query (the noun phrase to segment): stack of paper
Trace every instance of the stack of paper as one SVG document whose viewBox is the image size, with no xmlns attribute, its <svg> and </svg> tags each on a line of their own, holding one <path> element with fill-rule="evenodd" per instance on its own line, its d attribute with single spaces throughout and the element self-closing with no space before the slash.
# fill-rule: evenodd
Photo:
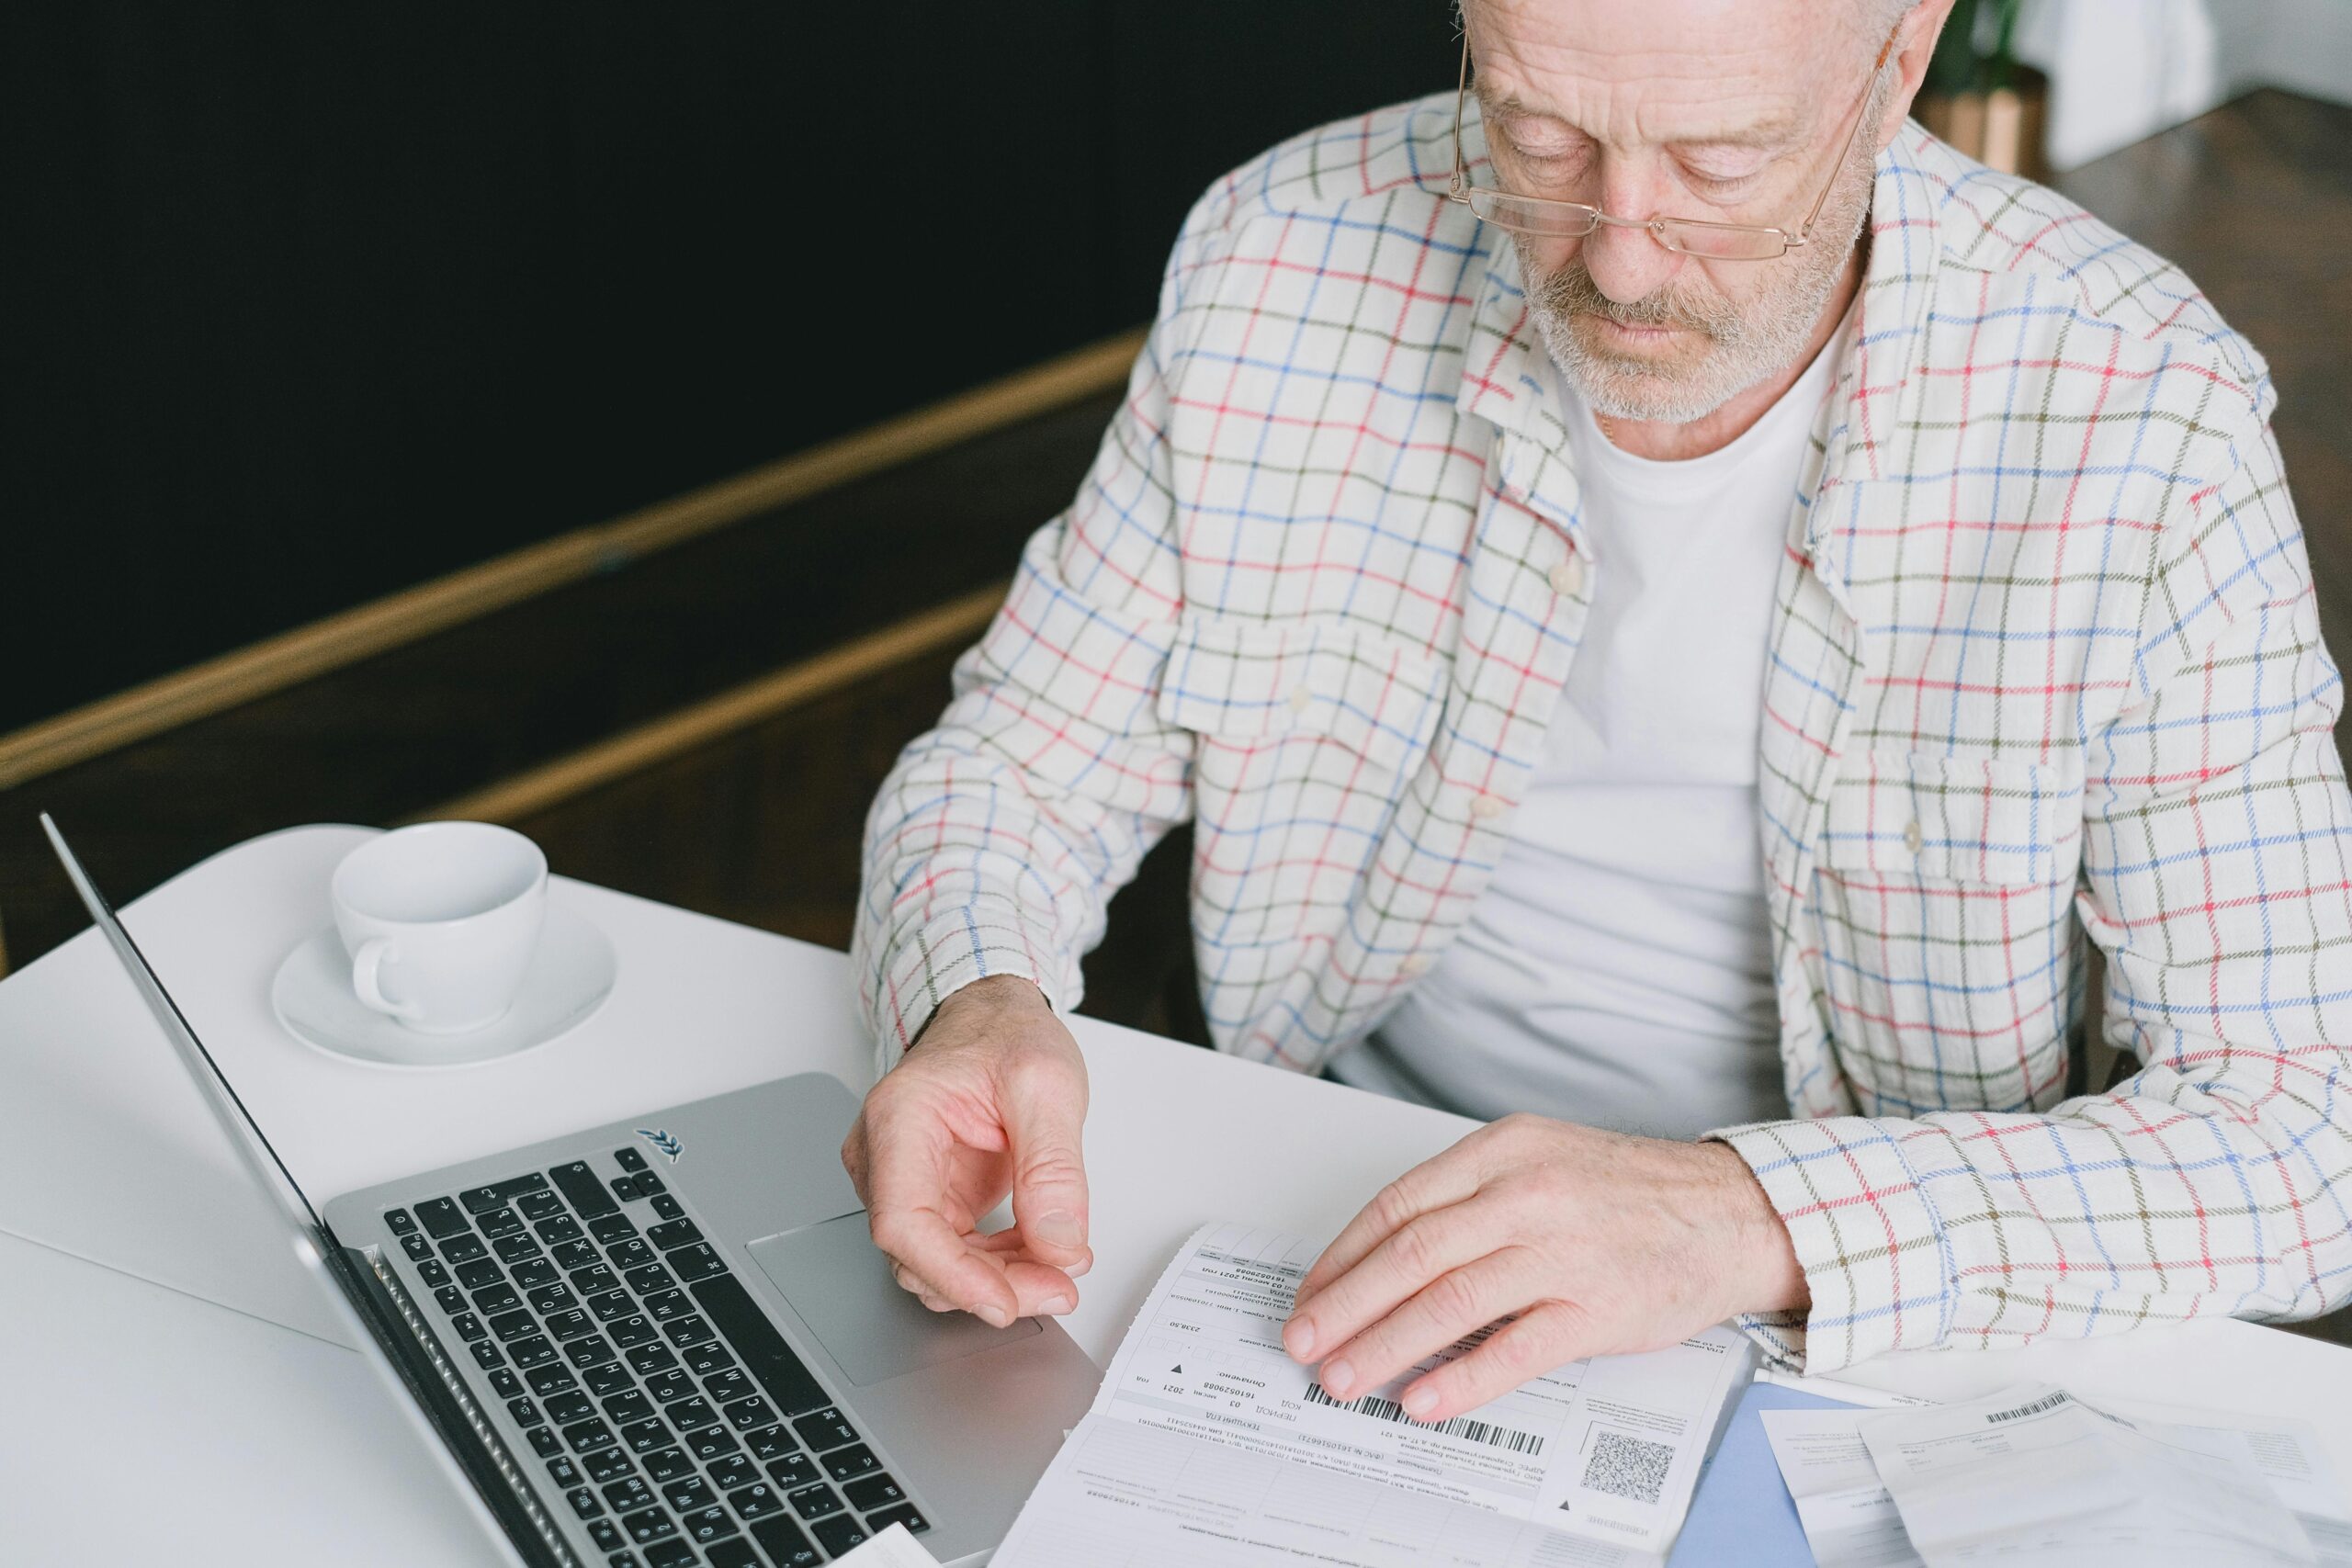
<svg viewBox="0 0 2352 1568">
<path fill-rule="evenodd" d="M 1643 1568 L 1663 1562 L 1732 1391 L 1745 1382 L 1750 1352 L 1742 1336 L 1717 1328 L 1659 1352 L 1573 1363 L 1464 1416 L 1432 1426 L 1409 1421 L 1395 1400 L 1406 1381 L 1474 1346 L 1467 1340 L 1382 1389 L 1340 1404 L 1281 1349 L 1280 1330 L 1317 1249 L 1301 1239 L 1229 1224 L 1198 1230 L 1164 1272 L 1119 1348 L 1091 1412 L 1070 1436 L 993 1560 L 997 1568 L 1290 1568 L 1303 1562 L 1342 1568 Z"/>
<path fill-rule="evenodd" d="M 2315 1434 L 2300 1422 L 2084 1401 L 2055 1386 L 2034 1383 L 1969 1404 L 1885 1411 L 1768 1411 L 1761 1417 L 1820 1568 L 1943 1568 L 1955 1564 L 2233 1568 L 2237 1565 L 2326 1564 L 2352 1568 L 2352 1516 L 2325 1472 Z"/>
</svg>

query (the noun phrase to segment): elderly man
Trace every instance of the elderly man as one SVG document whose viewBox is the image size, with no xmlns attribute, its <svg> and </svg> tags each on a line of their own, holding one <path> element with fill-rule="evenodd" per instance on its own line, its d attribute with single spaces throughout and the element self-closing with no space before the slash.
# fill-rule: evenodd
<svg viewBox="0 0 2352 1568">
<path fill-rule="evenodd" d="M 2352 806 L 2330 733 L 2341 699 L 2274 441 L 2266 367 L 2178 272 L 2044 188 L 1975 165 L 1905 120 L 1951 0 L 1470 0 L 1464 89 L 1307 133 L 1218 182 L 1184 224 L 1129 396 L 1074 507 L 1038 534 L 938 728 L 909 749 L 873 807 L 858 955 L 885 1069 L 843 1153 L 907 1289 L 994 1321 L 1069 1309 L 1089 1260 L 1082 1061 L 1062 1022 L 1110 895 L 1171 824 L 1195 820 L 1193 924 L 1208 1021 L 1221 1050 L 1498 1120 L 1375 1195 L 1308 1274 L 1284 1342 L 1342 1400 L 1401 1378 L 1407 1411 L 1439 1420 L 1572 1357 L 1656 1347 L 1735 1316 L 1779 1359 L 1825 1372 L 1885 1350 L 2090 1335 L 2203 1314 L 2310 1315 L 2352 1294 Z M 2105 1094 L 2069 1062 L 2094 944 L 2108 976 L 2100 1033 L 2140 1069 Z M 1010 1190 L 1015 1225 L 983 1235 L 976 1221 Z M 1445 1348 L 1497 1319 L 1510 1321 L 1459 1359 Z"/>
</svg>

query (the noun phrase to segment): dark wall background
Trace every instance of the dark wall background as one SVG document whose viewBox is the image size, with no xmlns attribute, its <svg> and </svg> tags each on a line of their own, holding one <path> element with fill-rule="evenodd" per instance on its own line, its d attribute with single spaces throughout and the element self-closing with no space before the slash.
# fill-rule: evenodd
<svg viewBox="0 0 2352 1568">
<path fill-rule="evenodd" d="M 1449 85 L 1455 53 L 1443 0 L 917 3 L 847 7 L 749 3 L 356 7 L 298 0 L 187 5 L 20 0 L 0 15 L 0 671 L 2 730 L 388 592 L 712 480 L 1148 319 L 1166 248 L 1191 201 L 1215 175 L 1300 128 Z"/>
</svg>

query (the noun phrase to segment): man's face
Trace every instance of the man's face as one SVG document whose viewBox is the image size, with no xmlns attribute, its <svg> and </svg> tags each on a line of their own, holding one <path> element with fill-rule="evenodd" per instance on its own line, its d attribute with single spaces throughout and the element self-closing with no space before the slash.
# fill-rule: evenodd
<svg viewBox="0 0 2352 1568">
<path fill-rule="evenodd" d="M 1870 62 L 1884 35 L 1862 36 L 1883 6 L 1817 0 L 1472 0 L 1467 15 L 1491 165 L 1478 179 L 1523 195 L 1589 203 L 1615 217 L 1668 216 L 1798 229 L 1819 192 L 1863 98 Z M 1551 355 L 1598 412 L 1616 418 L 1690 423 L 1793 362 L 1806 345 L 1845 265 L 1867 208 L 1877 135 L 1867 125 L 1807 244 L 1771 261 L 1712 261 L 1669 253 L 1643 230 L 1605 227 L 1578 241 L 1515 235 L 1535 323 Z"/>
</svg>

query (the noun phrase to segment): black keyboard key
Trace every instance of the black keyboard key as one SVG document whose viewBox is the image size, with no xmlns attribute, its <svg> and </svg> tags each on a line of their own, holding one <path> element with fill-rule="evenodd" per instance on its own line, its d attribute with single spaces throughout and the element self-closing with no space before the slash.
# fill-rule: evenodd
<svg viewBox="0 0 2352 1568">
<path fill-rule="evenodd" d="M 496 1261 L 484 1258 L 460 1264 L 454 1272 L 458 1284 L 469 1291 L 484 1289 L 502 1280 L 505 1277 Z"/>
<path fill-rule="evenodd" d="M 646 1390 L 656 1402 L 665 1404 L 695 1393 L 694 1382 L 683 1370 L 673 1368 L 656 1373 L 646 1380 Z"/>
<path fill-rule="evenodd" d="M 583 1520 L 600 1516 L 605 1510 L 593 1490 L 581 1486 L 566 1494 L 567 1499 L 576 1515 Z"/>
<path fill-rule="evenodd" d="M 880 1461 L 866 1446 L 862 1444 L 827 1453 L 821 1462 L 834 1481 L 843 1483 L 872 1474 L 880 1470 Z"/>
<path fill-rule="evenodd" d="M 458 1194 L 458 1200 L 467 1211 L 477 1215 L 506 1205 L 528 1192 L 546 1190 L 548 1184 L 546 1179 L 535 1172 L 485 1186 L 466 1190 Z"/>
<path fill-rule="evenodd" d="M 420 1233 L 412 1233 L 400 1238 L 404 1253 L 413 1261 L 421 1263 L 433 1258 L 433 1253 L 425 1237 Z"/>
<path fill-rule="evenodd" d="M 467 1301 L 463 1293 L 454 1286 L 444 1286 L 435 1292 L 435 1299 L 445 1314 L 452 1316 L 467 1310 Z"/>
<path fill-rule="evenodd" d="M 739 1537 L 712 1544 L 706 1552 L 706 1562 L 713 1568 L 759 1568 L 760 1559 L 756 1551 L 750 1542 Z"/>
<path fill-rule="evenodd" d="M 657 1320 L 664 1322 L 689 1314 L 694 1310 L 692 1303 L 681 1291 L 672 1289 L 650 1293 L 645 1296 L 642 1306 Z"/>
<path fill-rule="evenodd" d="M 525 1194 L 516 1200 L 514 1207 L 526 1221 L 537 1221 L 565 1211 L 560 1198 L 551 1190 L 542 1190 Z"/>
<path fill-rule="evenodd" d="M 634 1176 L 626 1174 L 613 1179 L 609 1184 L 616 1199 L 620 1201 L 634 1201 L 637 1197 Z"/>
<path fill-rule="evenodd" d="M 797 1445 L 790 1435 L 779 1426 L 763 1428 L 744 1434 L 744 1440 L 752 1454 L 762 1461 L 775 1459 L 797 1451 Z"/>
<path fill-rule="evenodd" d="M 461 1264 L 487 1257 L 488 1248 L 481 1238 L 469 1233 L 450 1237 L 439 1243 L 442 1256 L 451 1264 Z"/>
<path fill-rule="evenodd" d="M 446 1265 L 438 1259 L 428 1257 L 417 1262 L 417 1271 L 420 1279 L 427 1287 L 437 1288 L 450 1283 L 451 1276 Z"/>
<path fill-rule="evenodd" d="M 524 1392 L 520 1381 L 512 1370 L 502 1368 L 491 1373 L 489 1381 L 494 1393 L 502 1399 L 511 1399 L 520 1397 Z"/>
<path fill-rule="evenodd" d="M 484 1337 L 488 1331 L 478 1317 L 470 1312 L 460 1312 L 451 1316 L 451 1328 L 464 1340 L 469 1341 Z"/>
<path fill-rule="evenodd" d="M 853 1515 L 843 1515 L 819 1520 L 810 1527 L 811 1532 L 827 1551 L 837 1558 L 869 1538 L 865 1528 Z"/>
<path fill-rule="evenodd" d="M 577 1382 L 569 1369 L 559 1364 L 527 1371 L 527 1380 L 534 1392 L 544 1399 L 548 1395 L 578 1386 Z M 521 1364 L 519 1353 L 516 1360 Z"/>
<path fill-rule="evenodd" d="M 740 1432 L 764 1427 L 777 1421 L 776 1412 L 767 1400 L 756 1394 L 721 1407 L 730 1425 Z"/>
<path fill-rule="evenodd" d="M 555 1346 L 542 1336 L 535 1336 L 514 1342 L 507 1350 L 517 1367 L 528 1371 L 552 1359 L 557 1353 Z"/>
<path fill-rule="evenodd" d="M 645 1237 L 665 1252 L 703 1240 L 702 1234 L 692 1220 L 683 1218 L 671 1222 L 654 1225 L 647 1231 Z"/>
<path fill-rule="evenodd" d="M 718 1500 L 716 1492 L 704 1478 L 692 1476 L 662 1486 L 662 1495 L 673 1508 L 682 1513 L 695 1511 L 712 1505 Z"/>
<path fill-rule="evenodd" d="M 838 1495 L 829 1486 L 820 1483 L 804 1487 L 788 1494 L 787 1500 L 800 1518 L 812 1520 L 842 1511 L 844 1506 Z"/>
<path fill-rule="evenodd" d="M 732 1431 L 722 1425 L 714 1425 L 700 1429 L 687 1436 L 686 1442 L 690 1450 L 707 1463 L 739 1450 L 740 1446 Z"/>
<path fill-rule="evenodd" d="M 649 1376 L 677 1366 L 677 1358 L 665 1344 L 650 1343 L 630 1348 L 625 1355 L 628 1362 L 640 1375 Z"/>
<path fill-rule="evenodd" d="M 753 1521 L 781 1510 L 785 1506 L 782 1496 L 770 1485 L 763 1482 L 754 1482 L 748 1485 L 729 1492 L 728 1501 L 745 1521 Z"/>
<path fill-rule="evenodd" d="M 693 1347 L 684 1352 L 683 1358 L 689 1369 L 698 1376 L 706 1377 L 736 1364 L 735 1359 L 722 1342 L 715 1339 L 707 1343 Z"/>
<path fill-rule="evenodd" d="M 718 1423 L 721 1419 L 716 1410 L 703 1398 L 695 1395 L 667 1407 L 666 1413 L 673 1425 L 684 1433 Z"/>
<path fill-rule="evenodd" d="M 634 1474 L 634 1468 L 627 1455 L 616 1446 L 608 1446 L 582 1455 L 582 1461 L 591 1483 L 601 1485 Z"/>
<path fill-rule="evenodd" d="M 584 1162 L 576 1161 L 553 1168 L 548 1174 L 581 1219 L 592 1219 L 616 1211 L 616 1206 L 594 1174 Z"/>
<path fill-rule="evenodd" d="M 486 1338 L 470 1344 L 469 1348 L 478 1364 L 486 1371 L 503 1366 L 504 1359 L 497 1345 L 492 1341 Z"/>
<path fill-rule="evenodd" d="M 609 1323 L 607 1331 L 616 1343 L 625 1348 L 644 1344 L 657 1337 L 657 1332 L 650 1322 L 640 1314 L 633 1314 Z"/>
<path fill-rule="evenodd" d="M 828 1395 L 734 1275 L 725 1275 L 695 1284 L 692 1294 L 775 1404 L 788 1416 L 797 1416 L 827 1405 Z"/>
<path fill-rule="evenodd" d="M 472 1299 L 477 1311 L 487 1315 L 514 1310 L 521 1306 L 523 1299 L 511 1285 L 503 1280 L 475 1293 Z"/>
<path fill-rule="evenodd" d="M 538 1406 L 527 1396 L 518 1396 L 507 1400 L 506 1406 L 510 1415 L 518 1426 L 527 1427 L 542 1424 L 543 1418 L 538 1412 Z"/>
<path fill-rule="evenodd" d="M 868 1513 L 906 1500 L 903 1491 L 888 1472 L 877 1472 L 845 1483 L 842 1490 L 851 1505 L 862 1512 Z"/>
<path fill-rule="evenodd" d="M 629 1287 L 641 1297 L 650 1297 L 674 1290 L 677 1281 L 659 1263 L 649 1263 L 629 1269 L 625 1276 Z"/>
<path fill-rule="evenodd" d="M 697 1562 L 694 1548 L 680 1540 L 672 1540 L 654 1544 L 647 1548 L 644 1556 L 644 1568 L 694 1568 Z"/>
<path fill-rule="evenodd" d="M 625 1539 L 616 1524 L 609 1518 L 601 1518 L 589 1523 L 588 1528 L 593 1540 L 599 1551 L 618 1551 L 625 1546 Z"/>
<path fill-rule="evenodd" d="M 524 1222 L 512 1209 L 502 1207 L 489 1212 L 480 1216 L 477 1223 L 482 1235 L 494 1240 L 517 1234 L 524 1228 Z"/>
<path fill-rule="evenodd" d="M 546 1320 L 546 1331 L 560 1341 L 576 1337 L 594 1331 L 594 1325 L 586 1314 L 576 1310 L 550 1314 Z"/>
<path fill-rule="evenodd" d="M 673 1344 L 683 1349 L 706 1342 L 717 1337 L 717 1331 L 707 1319 L 699 1315 L 690 1315 L 666 1323 L 662 1329 Z"/>
<path fill-rule="evenodd" d="M 550 1250 L 550 1254 L 560 1268 L 567 1270 L 582 1269 L 596 1266 L 601 1258 L 594 1244 L 583 1238 L 579 1240 L 560 1244 Z"/>
<path fill-rule="evenodd" d="M 435 1198 L 414 1205 L 415 1215 L 428 1234 L 437 1240 L 458 1235 L 468 1230 L 466 1219 L 457 1204 L 447 1198 Z"/>
<path fill-rule="evenodd" d="M 683 1209 L 674 1197 L 663 1194 L 652 1198 L 652 1211 L 661 1219 L 675 1219 L 682 1216 Z"/>
<path fill-rule="evenodd" d="M 599 1263 L 571 1271 L 570 1276 L 572 1285 L 583 1296 L 592 1296 L 618 1289 L 619 1282 L 608 1269 Z"/>
<path fill-rule="evenodd" d="M 707 1543 L 740 1533 L 740 1527 L 725 1508 L 715 1505 L 696 1513 L 682 1516 L 680 1522 L 687 1536 L 697 1543 Z"/>
<path fill-rule="evenodd" d="M 777 1516 L 765 1518 L 751 1526 L 752 1533 L 771 1562 L 781 1568 L 817 1568 L 824 1560 L 797 1522 L 787 1517 Z"/>
<path fill-rule="evenodd" d="M 859 1435 L 837 1407 L 828 1407 L 793 1421 L 794 1428 L 808 1448 L 820 1452 L 860 1440 Z"/>
<path fill-rule="evenodd" d="M 589 1299 L 589 1305 L 600 1321 L 608 1322 L 633 1313 L 634 1303 L 626 1292 L 616 1289 L 605 1291 Z"/>
<path fill-rule="evenodd" d="M 814 1458 L 803 1452 L 795 1451 L 766 1464 L 766 1470 L 771 1479 L 779 1489 L 790 1492 L 813 1484 L 821 1478 Z"/>
<path fill-rule="evenodd" d="M 584 1453 L 617 1444 L 618 1438 L 603 1421 L 592 1418 L 563 1427 L 563 1437 L 575 1452 Z"/>
<path fill-rule="evenodd" d="M 416 1231 L 416 1221 L 405 1209 L 394 1209 L 386 1213 L 384 1217 L 387 1226 L 393 1234 L 404 1235 Z"/>
<path fill-rule="evenodd" d="M 551 1420 L 558 1425 L 568 1426 L 591 1419 L 598 1414 L 594 1401 L 575 1389 L 559 1393 L 546 1397 L 544 1404 Z"/>
<path fill-rule="evenodd" d="M 688 1284 L 726 1273 L 727 1267 L 707 1244 L 695 1244 L 667 1254 L 667 1261 L 681 1280 Z"/>
<path fill-rule="evenodd" d="M 655 1254 L 643 1239 L 630 1238 L 607 1247 L 607 1256 L 610 1265 L 624 1271 L 625 1278 L 627 1271 L 643 1267 L 655 1259 Z"/>
<path fill-rule="evenodd" d="M 571 1458 L 559 1454 L 548 1460 L 548 1473 L 559 1487 L 568 1490 L 581 1483 L 582 1472 Z"/>
<path fill-rule="evenodd" d="M 529 1312 L 520 1309 L 492 1317 L 489 1325 L 503 1343 L 535 1334 L 537 1326 L 537 1321 Z"/>
<path fill-rule="evenodd" d="M 526 1435 L 526 1439 L 537 1454 L 543 1458 L 549 1457 L 561 1452 L 561 1443 L 550 1427 L 544 1426 L 532 1427 Z"/>
<path fill-rule="evenodd" d="M 591 1393 L 600 1398 L 609 1397 L 633 1386 L 634 1381 L 628 1369 L 616 1361 L 600 1365 L 584 1371 L 582 1375 Z"/>
<path fill-rule="evenodd" d="M 591 1223 L 588 1229 L 597 1242 L 608 1247 L 636 1238 L 639 1233 L 635 1224 L 626 1213 L 616 1213 L 600 1217 Z"/>
<path fill-rule="evenodd" d="M 633 1387 L 605 1399 L 604 1403 L 604 1414 L 616 1425 L 643 1420 L 654 1414 L 654 1406 L 645 1393 Z"/>
<path fill-rule="evenodd" d="M 713 1403 L 724 1405 L 749 1396 L 754 1393 L 754 1388 L 748 1375 L 740 1369 L 730 1369 L 706 1380 L 705 1391 Z"/>
<path fill-rule="evenodd" d="M 614 1151 L 615 1162 L 626 1171 L 632 1172 L 641 1171 L 647 1168 L 647 1163 L 642 1153 L 633 1147 L 624 1147 Z"/>
<path fill-rule="evenodd" d="M 616 1513 L 627 1513 L 653 1504 L 655 1499 L 652 1490 L 643 1479 L 632 1475 L 623 1480 L 614 1482 L 600 1488 L 605 1502 Z"/>
<path fill-rule="evenodd" d="M 564 1356 L 577 1368 L 585 1369 L 601 1365 L 615 1359 L 616 1354 L 610 1343 L 599 1335 L 592 1334 L 567 1343 L 563 1348 Z"/>
<path fill-rule="evenodd" d="M 649 1170 L 639 1174 L 636 1179 L 636 1189 L 639 1198 L 652 1197 L 662 1193 L 666 1190 L 660 1178 L 653 1171 Z"/>
<path fill-rule="evenodd" d="M 657 1506 L 624 1517 L 621 1521 L 631 1540 L 640 1545 L 669 1538 L 676 1533 L 676 1526 L 667 1513 Z"/>
<path fill-rule="evenodd" d="M 895 1524 L 903 1524 L 910 1534 L 919 1535 L 927 1531 L 932 1526 L 910 1503 L 883 1510 L 869 1516 L 868 1525 L 876 1534 Z"/>
<path fill-rule="evenodd" d="M 544 1314 L 552 1314 L 571 1310 L 580 1305 L 578 1297 L 562 1282 L 542 1284 L 529 1290 L 527 1299 L 533 1309 Z M 516 1275 L 519 1280 L 522 1272 L 519 1269 Z"/>
<path fill-rule="evenodd" d="M 642 1454 L 668 1447 L 673 1441 L 672 1434 L 660 1419 L 649 1416 L 620 1427 L 620 1435 L 632 1452 Z"/>
<path fill-rule="evenodd" d="M 492 1246 L 499 1258 L 509 1265 L 516 1264 L 540 1255 L 541 1250 L 537 1241 L 528 1234 L 517 1233 L 496 1240 Z"/>
<path fill-rule="evenodd" d="M 694 1463 L 682 1450 L 673 1448 L 646 1454 L 642 1461 L 649 1474 L 659 1483 L 693 1475 L 695 1472 Z"/>
<path fill-rule="evenodd" d="M 737 1453 L 709 1465 L 709 1479 L 720 1491 L 729 1491 L 760 1483 L 761 1477 L 752 1458 Z"/>
<path fill-rule="evenodd" d="M 580 1238 L 584 1234 L 582 1225 L 569 1215 L 558 1215 L 536 1223 L 531 1228 L 550 1247 Z"/>
</svg>

